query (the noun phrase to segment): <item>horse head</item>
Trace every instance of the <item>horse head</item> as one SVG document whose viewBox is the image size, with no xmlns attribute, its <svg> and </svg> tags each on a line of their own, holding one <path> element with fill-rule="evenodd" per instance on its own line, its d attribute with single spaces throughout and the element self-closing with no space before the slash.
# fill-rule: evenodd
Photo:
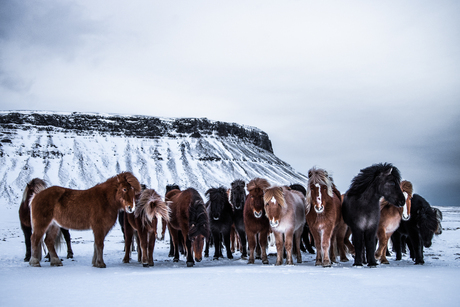
<svg viewBox="0 0 460 307">
<path fill-rule="evenodd" d="M 243 180 L 235 180 L 235 181 L 231 183 L 230 200 L 234 210 L 243 210 L 246 197 L 245 186 L 245 184 Z"/>
<path fill-rule="evenodd" d="M 228 198 L 226 189 L 224 187 L 220 187 L 218 188 L 212 188 L 207 191 L 206 190 L 205 196 L 206 194 L 209 198 L 210 210 L 210 214 L 209 218 L 210 218 L 216 221 L 220 220 L 221 215 L 226 205 L 230 206 L 230 204 Z"/>
<path fill-rule="evenodd" d="M 438 221 L 436 217 L 436 212 L 430 207 L 423 207 L 417 210 L 417 226 L 420 230 L 420 234 L 423 244 L 426 248 L 430 247 L 432 243 L 432 239 L 437 229 L 438 225 Z"/>
<path fill-rule="evenodd" d="M 400 173 L 398 169 L 390 164 L 381 164 L 382 171 L 378 175 L 375 181 L 375 183 L 380 194 L 390 203 L 397 207 L 403 207 L 406 203 L 406 199 L 404 195 L 400 185 L 401 179 Z"/>
<path fill-rule="evenodd" d="M 283 189 L 282 187 L 273 187 L 265 190 L 264 197 L 265 209 L 266 215 L 269 220 L 271 228 L 275 228 L 278 227 L 283 214 L 283 212 L 286 207 L 286 203 L 284 198 Z"/>
<path fill-rule="evenodd" d="M 205 244 L 204 245 L 205 236 L 200 234 L 201 235 L 196 236 L 192 242 L 192 247 L 194 254 L 196 263 L 197 262 L 201 262 L 202 260 L 203 249 Z"/>
<path fill-rule="evenodd" d="M 325 170 L 321 169 L 317 169 L 314 167 L 308 171 L 309 180 L 309 184 L 307 188 L 307 203 L 314 207 L 315 213 L 319 214 L 323 213 L 325 209 L 327 201 L 333 197 L 333 183 L 332 179 Z"/>
<path fill-rule="evenodd" d="M 117 180 L 117 189 L 116 196 L 125 211 L 129 213 L 133 213 L 135 211 L 136 205 L 135 197 L 140 193 L 141 187 L 139 182 L 135 176 L 128 172 L 124 172 L 116 176 Z"/>
<path fill-rule="evenodd" d="M 248 192 L 249 190 L 248 200 L 254 215 L 256 218 L 260 218 L 263 216 L 264 206 L 264 202 L 263 198 L 264 194 L 264 190 L 268 188 L 270 185 L 267 180 L 261 178 L 257 178 L 250 181 L 247 186 Z"/>
<path fill-rule="evenodd" d="M 400 186 L 402 191 L 405 198 L 405 203 L 403 207 L 402 220 L 407 221 L 410 219 L 411 202 L 413 191 L 413 187 L 410 181 L 402 180 Z"/>
</svg>

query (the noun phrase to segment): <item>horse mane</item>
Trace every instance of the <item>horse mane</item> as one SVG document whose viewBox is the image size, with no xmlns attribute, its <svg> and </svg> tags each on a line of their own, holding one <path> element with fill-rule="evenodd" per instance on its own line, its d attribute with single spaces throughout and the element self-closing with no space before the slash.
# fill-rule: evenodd
<svg viewBox="0 0 460 307">
<path fill-rule="evenodd" d="M 170 184 L 166 185 L 166 191 L 165 195 L 166 194 L 170 191 L 175 190 L 179 190 L 180 192 L 180 188 L 177 184 L 173 183 L 174 184 Z"/>
<path fill-rule="evenodd" d="M 170 210 L 166 203 L 162 200 L 160 196 L 155 190 L 151 189 L 145 189 L 142 193 L 138 202 L 135 209 L 134 215 L 136 218 L 141 217 L 142 224 L 143 228 L 146 225 L 151 225 L 153 219 L 156 215 L 162 217 L 167 222 L 169 222 Z M 151 202 L 155 204 L 154 206 L 150 206 Z"/>
<path fill-rule="evenodd" d="M 327 171 L 323 169 L 314 167 L 313 167 L 309 170 L 308 175 L 307 196 L 306 194 L 307 203 L 310 204 L 311 202 L 311 190 L 310 186 L 315 184 L 324 185 L 327 187 L 327 194 L 331 197 L 333 197 L 333 191 L 335 187 L 332 177 L 330 177 Z M 341 198 L 339 192 L 339 199 Z"/>
<path fill-rule="evenodd" d="M 27 184 L 23 194 L 22 202 L 25 202 L 27 198 L 27 196 L 30 192 L 33 195 L 35 195 L 48 187 L 45 181 L 39 178 L 35 178 L 28 182 Z M 30 200 L 28 205 L 30 206 L 31 201 Z"/>
<path fill-rule="evenodd" d="M 407 193 L 408 194 L 410 198 L 412 198 L 413 192 L 413 186 L 411 182 L 406 180 L 402 180 L 404 181 L 401 181 L 401 187 L 402 191 Z"/>
<path fill-rule="evenodd" d="M 186 191 L 188 191 L 192 194 L 188 210 L 189 214 L 189 238 L 193 238 L 201 234 L 202 235 L 207 238 L 209 238 L 209 233 L 210 233 L 208 216 L 206 208 L 202 198 L 198 192 L 194 188 L 190 188 Z"/>
<path fill-rule="evenodd" d="M 298 191 L 302 193 L 304 197 L 306 197 L 307 191 L 303 185 L 299 184 L 292 184 L 288 187 L 292 190 Z"/>
<path fill-rule="evenodd" d="M 266 189 L 264 192 L 264 203 L 267 204 L 274 198 L 279 205 L 283 208 L 286 206 L 285 200 L 283 192 L 283 187 L 276 186 Z"/>
<path fill-rule="evenodd" d="M 245 184 L 245 182 L 244 181 L 240 179 L 237 179 L 235 180 L 231 183 L 232 190 L 233 189 L 237 187 L 241 187 L 244 188 Z"/>
<path fill-rule="evenodd" d="M 228 202 L 227 190 L 225 187 L 221 186 L 217 188 L 211 188 L 206 191 L 205 194 L 206 195 L 209 197 L 209 201 L 212 203 L 220 203 L 220 202 L 222 198 L 227 199 Z"/>
<path fill-rule="evenodd" d="M 398 183 L 401 181 L 401 176 L 399 170 L 390 163 L 378 163 L 363 169 L 361 169 L 359 174 L 353 178 L 352 182 L 348 191 L 347 190 L 347 194 L 352 195 L 358 195 L 364 193 L 367 188 L 373 185 L 375 180 L 380 174 L 384 173 L 388 173 L 394 176 Z"/>
<path fill-rule="evenodd" d="M 110 178 L 104 182 L 97 185 L 98 186 L 104 185 L 107 184 L 111 184 L 117 187 L 120 180 L 126 180 L 126 181 L 130 186 L 134 188 L 135 194 L 138 194 L 142 190 L 140 184 L 138 180 L 132 173 L 128 172 L 123 172 Z"/>
<path fill-rule="evenodd" d="M 414 194 L 414 197 L 419 198 L 419 203 L 420 201 L 421 206 L 416 217 L 416 222 L 418 227 L 422 230 L 426 230 L 430 231 L 434 233 L 437 230 L 438 226 L 438 220 L 436 214 L 436 213 L 426 200 L 418 194 Z"/>
<path fill-rule="evenodd" d="M 262 190 L 264 190 L 270 187 L 270 183 L 265 179 L 261 178 L 256 178 L 252 180 L 247 184 L 247 190 L 250 192 L 255 189 L 258 188 Z"/>
</svg>

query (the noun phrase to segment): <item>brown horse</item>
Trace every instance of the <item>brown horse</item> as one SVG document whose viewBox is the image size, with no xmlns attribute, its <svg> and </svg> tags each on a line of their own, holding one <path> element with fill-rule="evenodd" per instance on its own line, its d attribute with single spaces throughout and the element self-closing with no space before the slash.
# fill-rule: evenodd
<svg viewBox="0 0 460 307">
<path fill-rule="evenodd" d="M 29 262 L 31 255 L 31 239 L 32 229 L 30 211 L 30 203 L 33 197 L 38 193 L 43 190 L 47 188 L 47 184 L 43 180 L 38 178 L 34 178 L 27 184 L 25 189 L 23 195 L 19 210 L 19 215 L 21 227 L 24 235 L 26 250 L 24 261 Z M 73 252 L 71 246 L 71 240 L 69 231 L 67 229 L 61 228 L 62 235 L 64 236 L 67 246 L 67 258 L 73 258 Z M 61 240 L 57 240 L 55 246 L 59 245 L 60 241 Z M 60 239 L 60 236 L 57 237 Z"/>
<path fill-rule="evenodd" d="M 305 216 L 306 214 L 305 199 L 301 192 L 285 187 L 272 187 L 265 190 L 264 195 L 265 211 L 270 223 L 271 229 L 275 236 L 277 252 L 276 266 L 283 264 L 284 247 L 287 253 L 286 262 L 287 265 L 293 265 L 292 253 L 294 237 L 297 256 L 297 263 L 302 263 L 302 259 L 300 247 L 301 237 L 306 220 Z"/>
<path fill-rule="evenodd" d="M 117 220 L 118 210 L 123 209 L 128 212 L 134 212 L 136 206 L 135 201 L 135 196 L 140 190 L 140 185 L 135 176 L 128 172 L 124 172 L 107 180 L 87 190 L 74 190 L 57 186 L 50 187 L 36 195 L 33 199 L 31 205 L 31 212 L 33 231 L 31 239 L 32 247 L 32 256 L 29 262 L 30 266 L 40 266 L 39 253 L 39 243 L 46 231 L 47 235 L 45 241 L 50 254 L 50 266 L 61 266 L 62 264 L 56 253 L 53 244 L 59 228 L 57 224 L 68 229 L 84 230 L 92 229 L 94 236 L 94 251 L 92 263 L 94 267 L 105 268 L 106 266 L 103 260 L 103 249 L 105 237 Z"/>
<path fill-rule="evenodd" d="M 179 238 L 179 231 L 181 231 L 186 248 L 186 261 L 187 267 L 192 267 L 195 263 L 193 259 L 193 251 L 195 254 L 195 259 L 198 263 L 202 258 L 202 252 L 204 244 L 204 238 L 208 239 L 210 234 L 208 216 L 205 205 L 201 196 L 195 189 L 191 188 L 183 191 L 175 189 L 167 193 L 165 199 L 171 210 L 170 218 L 168 226 L 174 246 L 174 255 L 173 262 L 179 262 L 179 250 L 178 246 L 181 238 Z"/>
<path fill-rule="evenodd" d="M 124 225 L 125 233 L 125 256 L 123 260 L 124 263 L 129 263 L 130 245 L 131 247 L 134 230 L 137 230 L 142 256 L 141 260 L 141 253 L 138 253 L 138 261 L 142 263 L 144 267 L 154 266 L 153 255 L 157 233 L 157 221 L 162 220 L 169 221 L 169 208 L 156 191 L 152 189 L 146 189 L 141 193 L 137 202 L 136 208 L 134 213 L 125 213 Z"/>
<path fill-rule="evenodd" d="M 389 203 L 384 199 L 380 200 L 380 218 L 377 232 L 377 236 L 379 241 L 379 245 L 375 254 L 375 258 L 383 264 L 390 264 L 386 257 L 388 241 L 393 233 L 399 227 L 401 220 L 408 221 L 410 218 L 411 202 L 413 191 L 413 187 L 411 182 L 405 180 L 400 182 L 400 185 L 406 200 L 404 207 L 396 207 Z"/>
<path fill-rule="evenodd" d="M 264 190 L 270 187 L 270 185 L 266 179 L 256 178 L 247 183 L 247 189 L 249 193 L 246 199 L 244 209 L 244 221 L 247 237 L 250 255 L 249 256 L 248 264 L 254 264 L 254 252 L 256 245 L 257 237 L 260 244 L 262 256 L 262 264 L 268 264 L 267 250 L 267 240 L 270 229 L 270 224 L 268 219 L 264 213 L 264 198 L 263 200 Z"/>
<path fill-rule="evenodd" d="M 335 263 L 335 256 L 330 244 L 337 240 L 337 246 L 341 255 L 341 259 L 344 254 L 346 259 L 344 243 L 345 231 L 344 227 L 338 228 L 342 218 L 341 213 L 341 195 L 334 184 L 332 179 L 325 170 L 313 167 L 308 174 L 309 179 L 307 189 L 307 208 L 309 209 L 306 218 L 315 242 L 316 248 L 316 261 L 315 265 L 321 265 L 325 267 L 331 266 L 331 260 Z M 338 234 L 338 229 L 343 230 Z"/>
</svg>

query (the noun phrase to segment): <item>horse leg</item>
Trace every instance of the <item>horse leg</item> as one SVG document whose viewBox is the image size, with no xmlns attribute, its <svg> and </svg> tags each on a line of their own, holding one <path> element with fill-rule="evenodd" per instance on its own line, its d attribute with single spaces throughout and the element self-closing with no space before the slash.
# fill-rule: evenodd
<svg viewBox="0 0 460 307">
<path fill-rule="evenodd" d="M 289 265 L 294 265 L 293 258 L 292 256 L 294 247 L 293 243 L 294 239 L 294 234 L 293 230 L 289 230 L 284 234 L 285 240 L 285 248 L 287 253 L 286 258 L 286 264 Z"/>
<path fill-rule="evenodd" d="M 244 229 L 238 229 L 238 234 L 241 241 L 241 245 L 240 250 L 242 254 L 241 258 L 244 259 L 248 258 L 247 257 L 247 246 L 246 233 Z"/>
<path fill-rule="evenodd" d="M 61 228 L 55 224 L 51 224 L 46 232 L 45 243 L 48 249 L 48 250 L 50 257 L 50 265 L 53 266 L 62 266 L 62 263 L 57 254 L 55 248 L 56 237 L 61 234 L 59 233 Z"/>
<path fill-rule="evenodd" d="M 372 229 L 364 231 L 364 236 L 366 251 L 367 260 L 369 268 L 370 267 L 376 267 L 377 263 L 375 258 L 375 254 L 376 240 L 375 242 L 376 234 L 376 229 Z"/>
<path fill-rule="evenodd" d="M 299 228 L 294 235 L 296 249 L 296 253 L 297 263 L 302 263 L 302 259 L 301 248 L 301 239 L 303 228 Z"/>
<path fill-rule="evenodd" d="M 154 252 L 156 236 L 154 232 L 151 232 L 148 236 L 147 241 L 148 239 L 148 265 L 150 266 L 154 266 L 153 256 L 153 252 Z"/>
<path fill-rule="evenodd" d="M 256 235 L 256 245 L 255 249 L 256 248 L 255 252 L 256 256 L 255 254 L 256 259 L 261 259 L 261 254 L 260 237 L 260 233 Z"/>
<path fill-rule="evenodd" d="M 25 259 L 24 257 L 24 262 L 28 262 L 30 260 L 31 256 L 31 242 L 32 228 L 25 225 L 21 223 L 21 227 L 24 235 L 26 250 Z"/>
<path fill-rule="evenodd" d="M 195 263 L 193 257 L 193 252 L 190 239 L 189 239 L 187 235 L 184 239 L 185 239 L 186 245 L 186 255 L 187 259 L 186 263 L 187 267 L 192 267 Z"/>
<path fill-rule="evenodd" d="M 261 250 L 262 262 L 264 264 L 269 264 L 267 253 L 268 242 L 268 238 L 269 230 L 262 232 L 259 235 L 260 246 Z"/>
<path fill-rule="evenodd" d="M 37 221 L 34 224 L 34 228 L 31 237 L 31 257 L 29 261 L 29 265 L 31 266 L 40 267 L 40 262 L 42 253 L 41 252 L 42 244 L 41 240 L 44 235 L 46 230 L 50 224 L 51 223 L 51 219 L 45 219 L 47 220 Z"/>
<path fill-rule="evenodd" d="M 124 226 L 124 233 L 123 231 L 125 238 L 125 246 L 124 251 L 125 249 L 125 255 L 123 259 L 123 263 L 129 263 L 130 257 L 131 246 L 132 244 L 134 231 L 133 227 L 128 223 L 130 222 L 126 222 L 126 223 Z M 125 220 L 127 221 L 127 217 Z"/>
<path fill-rule="evenodd" d="M 312 236 L 315 243 L 316 253 L 316 257 L 315 266 L 318 266 L 322 264 L 322 255 L 323 253 L 321 243 L 321 238 L 319 233 L 320 232 L 315 229 L 312 230 L 314 231 L 311 231 Z"/>
<path fill-rule="evenodd" d="M 402 259 L 402 253 L 401 240 L 401 236 L 400 232 L 396 231 L 392 234 L 391 238 L 394 252 L 396 253 L 396 260 L 398 261 Z"/>
<path fill-rule="evenodd" d="M 254 252 L 256 244 L 256 236 L 257 234 L 252 233 L 254 232 L 247 232 L 248 245 L 249 249 L 249 255 L 248 264 L 254 264 Z"/>
<path fill-rule="evenodd" d="M 221 236 L 219 231 L 213 231 L 212 233 L 214 240 L 214 248 L 215 250 L 213 260 L 217 260 L 221 254 Z"/>
<path fill-rule="evenodd" d="M 148 236 L 146 229 L 143 229 L 138 231 L 138 236 L 140 241 L 141 253 L 142 254 L 141 259 L 142 264 L 144 267 L 148 267 L 149 266 L 148 261 Z"/>
<path fill-rule="evenodd" d="M 282 265 L 283 263 L 283 254 L 284 246 L 283 237 L 283 233 L 275 232 L 274 233 L 276 246 L 277 252 L 277 259 L 275 265 Z"/>
<path fill-rule="evenodd" d="M 92 265 L 95 267 L 102 268 L 106 268 L 106 265 L 103 260 L 103 256 L 104 240 L 108 230 L 106 230 L 98 228 L 93 228 L 94 240 L 94 251 Z"/>
<path fill-rule="evenodd" d="M 378 247 L 375 253 L 375 258 L 381 262 L 379 263 L 385 264 L 389 264 L 388 260 L 386 258 L 386 252 L 388 240 L 389 235 L 386 234 L 385 229 L 384 227 L 379 227 L 377 234 L 378 240 Z"/>
<path fill-rule="evenodd" d="M 227 232 L 223 234 L 225 247 L 226 248 L 227 256 L 228 259 L 233 259 L 232 251 L 230 245 L 232 240 L 230 238 L 230 231 L 227 231 Z"/>
<path fill-rule="evenodd" d="M 234 253 L 235 252 L 235 248 L 236 232 L 235 227 L 232 225 L 230 232 L 230 236 L 231 248 L 230 246 L 231 253 Z"/>
<path fill-rule="evenodd" d="M 67 259 L 73 258 L 73 252 L 71 246 L 71 238 L 69 230 L 62 228 L 61 227 L 61 231 L 63 235 L 66 242 L 67 248 Z"/>
<path fill-rule="evenodd" d="M 321 246 L 322 262 L 322 266 L 325 267 L 330 267 L 331 265 L 330 253 L 331 249 L 331 244 L 333 236 L 333 230 L 331 229 L 326 229 L 322 231 L 321 240 Z"/>
<path fill-rule="evenodd" d="M 364 248 L 363 241 L 364 235 L 362 231 L 358 229 L 352 229 L 352 238 L 355 251 L 355 257 L 353 266 L 362 266 L 363 264 L 363 252 Z"/>
</svg>

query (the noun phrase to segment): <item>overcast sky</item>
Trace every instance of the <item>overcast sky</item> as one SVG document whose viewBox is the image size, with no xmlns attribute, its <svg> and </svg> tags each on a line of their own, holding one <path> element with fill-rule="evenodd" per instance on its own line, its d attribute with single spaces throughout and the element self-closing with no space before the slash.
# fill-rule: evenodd
<svg viewBox="0 0 460 307">
<path fill-rule="evenodd" d="M 325 168 L 332 173 L 340 191 L 345 192 L 360 169 L 379 162 L 390 162 L 399 168 L 404 178 L 413 182 L 416 191 L 434 205 L 460 205 L 460 1 L 288 1 L 152 1 L 34 0 L 28 1 L 0 0 L 0 106 L 2 110 L 36 110 L 98 112 L 174 117 L 200 117 L 258 127 L 269 134 L 276 155 L 305 175 L 312 166 Z"/>
</svg>

